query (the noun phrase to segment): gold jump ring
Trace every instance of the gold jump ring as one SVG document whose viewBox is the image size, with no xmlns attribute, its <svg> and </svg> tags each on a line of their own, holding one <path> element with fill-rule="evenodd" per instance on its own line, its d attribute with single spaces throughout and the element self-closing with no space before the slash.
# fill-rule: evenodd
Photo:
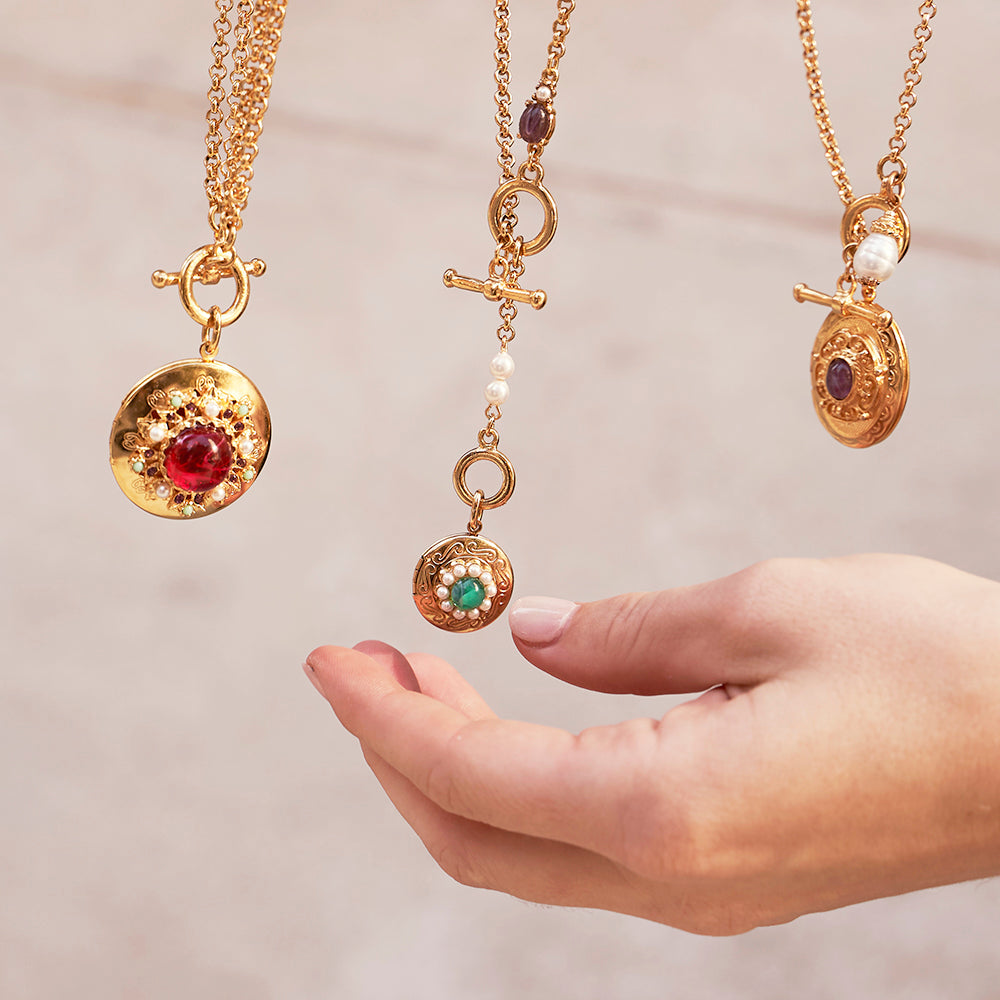
<svg viewBox="0 0 1000 1000">
<path fill-rule="evenodd" d="M 515 472 L 512 464 L 504 454 L 494 449 L 487 448 L 470 450 L 458 460 L 453 475 L 453 482 L 456 492 L 463 502 L 472 507 L 477 504 L 477 493 L 479 509 L 484 510 L 494 509 L 503 505 L 511 498 L 515 487 Z M 503 478 L 500 488 L 491 497 L 482 497 L 481 491 L 474 493 L 470 490 L 466 482 L 466 476 L 470 467 L 478 461 L 489 461 L 501 470 Z"/>
</svg>

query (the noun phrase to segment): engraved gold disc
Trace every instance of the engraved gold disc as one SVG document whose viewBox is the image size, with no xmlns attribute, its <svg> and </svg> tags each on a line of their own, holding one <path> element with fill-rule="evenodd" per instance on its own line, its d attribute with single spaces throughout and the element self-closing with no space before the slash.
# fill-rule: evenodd
<svg viewBox="0 0 1000 1000">
<path fill-rule="evenodd" d="M 128 393 L 113 423 L 110 441 L 110 458 L 113 475 L 126 496 L 145 511 L 166 518 L 191 519 L 211 514 L 233 503 L 252 485 L 264 464 L 270 443 L 270 417 L 265 403 L 257 387 L 237 369 L 217 361 L 191 360 L 177 361 L 149 375 Z"/>
<path fill-rule="evenodd" d="M 450 632 L 469 632 L 484 627 L 500 616 L 510 599 L 513 587 L 513 571 L 510 561 L 501 548 L 489 539 L 473 535 L 455 535 L 438 542 L 424 553 L 417 564 L 413 581 L 413 594 L 416 605 L 422 616 L 433 625 Z"/>
<path fill-rule="evenodd" d="M 820 420 L 832 436 L 842 444 L 855 448 L 865 448 L 883 441 L 895 428 L 905 407 L 909 386 L 909 366 L 903 337 L 895 321 L 882 328 L 862 316 L 844 316 L 834 309 L 829 315 L 818 333 L 813 349 L 811 368 L 813 402 Z"/>
</svg>

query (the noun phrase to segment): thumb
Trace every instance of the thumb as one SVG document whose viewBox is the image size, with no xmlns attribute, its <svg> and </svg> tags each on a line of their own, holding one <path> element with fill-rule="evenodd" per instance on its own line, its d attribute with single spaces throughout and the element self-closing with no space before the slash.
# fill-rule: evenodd
<svg viewBox="0 0 1000 1000">
<path fill-rule="evenodd" d="M 666 591 L 627 594 L 585 604 L 544 597 L 525 597 L 512 604 L 508 620 L 517 649 L 535 666 L 574 685 L 604 692 L 649 695 L 701 691 L 720 684 L 751 686 L 773 675 L 778 669 L 778 653 L 787 646 L 788 635 L 781 623 L 787 616 L 772 613 L 781 600 L 761 599 L 759 574 L 754 568 L 715 582 Z"/>
</svg>

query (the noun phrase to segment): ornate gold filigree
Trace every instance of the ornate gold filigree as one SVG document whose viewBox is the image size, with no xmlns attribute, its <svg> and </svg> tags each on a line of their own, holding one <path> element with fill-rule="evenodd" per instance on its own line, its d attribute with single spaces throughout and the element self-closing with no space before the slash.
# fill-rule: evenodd
<svg viewBox="0 0 1000 1000">
<path fill-rule="evenodd" d="M 495 542 L 477 535 L 455 535 L 438 542 L 423 554 L 417 564 L 413 580 L 413 594 L 415 603 L 422 616 L 433 625 L 447 631 L 459 633 L 480 629 L 496 619 L 509 603 L 513 588 L 513 571 L 509 558 Z M 450 589 L 447 573 L 460 565 L 464 571 L 458 578 L 466 577 L 470 567 L 477 566 L 483 572 L 475 574 L 484 582 L 485 601 L 480 605 L 466 613 L 452 606 L 447 597 L 440 596 L 436 591 Z"/>
<path fill-rule="evenodd" d="M 212 513 L 238 499 L 255 480 L 266 459 L 270 436 L 270 421 L 266 406 L 253 383 L 235 369 L 219 362 L 189 361 L 175 363 L 154 373 L 132 390 L 120 409 L 111 432 L 111 467 L 123 491 L 139 506 L 152 513 L 171 518 L 193 518 Z M 166 457 L 171 445 L 183 431 L 197 426 L 223 432 L 232 449 L 232 464 L 222 481 L 201 492 L 179 488 L 166 473 Z"/>
<path fill-rule="evenodd" d="M 864 448 L 884 440 L 896 426 L 905 406 L 909 382 L 908 360 L 902 335 L 894 322 L 881 329 L 865 316 L 844 316 L 835 308 L 829 315 L 817 335 L 812 354 L 812 381 L 814 407 L 825 428 L 840 442 L 850 447 Z M 836 359 L 842 359 L 850 365 L 854 382 L 846 398 L 841 401 L 832 396 L 827 385 L 828 366 Z"/>
</svg>

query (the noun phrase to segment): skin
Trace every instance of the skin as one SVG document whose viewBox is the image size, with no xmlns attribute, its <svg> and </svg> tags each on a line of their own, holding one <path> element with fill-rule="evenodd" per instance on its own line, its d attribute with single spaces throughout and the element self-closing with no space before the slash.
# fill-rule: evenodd
<svg viewBox="0 0 1000 1000">
<path fill-rule="evenodd" d="M 458 673 L 442 659 L 366 641 L 353 649 L 322 647 L 308 656 L 306 674 L 358 740 L 368 763 L 390 798 L 445 872 L 464 884 L 499 890 L 530 901 L 620 911 L 702 934 L 731 934 L 862 901 L 1000 873 L 1000 585 L 928 560 L 904 556 L 856 556 L 838 560 L 771 560 L 712 583 L 656 593 L 630 594 L 574 607 L 561 628 L 533 643 L 514 640 L 529 662 L 566 682 L 595 690 L 646 695 L 706 692 L 655 719 L 638 719 L 576 733 L 498 718 Z M 532 598 L 510 617 L 531 619 Z"/>
</svg>

